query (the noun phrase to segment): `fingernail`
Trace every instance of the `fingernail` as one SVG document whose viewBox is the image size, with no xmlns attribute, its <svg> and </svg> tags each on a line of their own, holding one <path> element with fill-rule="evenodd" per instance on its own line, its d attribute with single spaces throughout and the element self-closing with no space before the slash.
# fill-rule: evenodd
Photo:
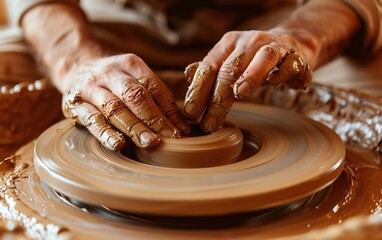
<svg viewBox="0 0 382 240">
<path fill-rule="evenodd" d="M 187 103 L 184 108 L 184 112 L 186 116 L 194 120 L 195 119 L 199 116 L 197 116 L 198 112 L 198 108 L 195 103 L 191 102 L 192 103 Z"/>
<path fill-rule="evenodd" d="M 165 128 L 160 132 L 161 136 L 169 138 L 176 138 L 180 137 L 180 133 L 175 129 L 172 129 L 168 127 Z"/>
<path fill-rule="evenodd" d="M 246 81 L 242 81 L 244 82 L 239 83 L 234 86 L 234 93 L 236 98 L 246 98 L 250 96 L 252 91 L 251 85 Z"/>
<path fill-rule="evenodd" d="M 145 131 L 141 133 L 139 137 L 139 140 L 142 145 L 147 145 L 154 140 L 157 136 L 152 134 L 147 131 Z"/>
<path fill-rule="evenodd" d="M 125 142 L 124 137 L 120 134 L 113 134 L 108 136 L 106 142 L 110 149 L 111 148 L 113 150 L 121 150 L 124 146 Z"/>
<path fill-rule="evenodd" d="M 216 131 L 218 127 L 218 123 L 215 117 L 210 116 L 206 116 L 204 120 L 202 122 L 201 127 L 203 131 L 211 133 L 212 132 Z"/>
</svg>

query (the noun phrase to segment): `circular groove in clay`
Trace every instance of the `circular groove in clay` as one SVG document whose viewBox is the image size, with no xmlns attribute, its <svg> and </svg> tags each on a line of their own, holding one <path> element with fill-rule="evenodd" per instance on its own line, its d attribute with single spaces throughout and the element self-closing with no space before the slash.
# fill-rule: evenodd
<svg viewBox="0 0 382 240">
<path fill-rule="evenodd" d="M 217 215 L 257 210 L 286 203 L 309 195 L 323 188 L 335 180 L 341 172 L 344 164 L 345 147 L 340 138 L 330 128 L 295 113 L 275 108 L 236 102 L 227 119 L 241 129 L 254 135 L 261 144 L 261 148 L 257 154 L 241 161 L 226 165 L 206 168 L 186 169 L 169 168 L 147 165 L 128 158 L 120 154 L 105 150 L 86 130 L 73 127 L 68 121 L 63 121 L 46 130 L 36 142 L 34 159 L 37 172 L 43 180 L 55 189 L 69 196 L 87 203 L 107 206 L 113 209 L 163 215 Z"/>
<path fill-rule="evenodd" d="M 137 157 L 141 162 L 151 165 L 164 167 L 183 168 L 197 168 L 218 166 L 232 163 L 238 160 L 238 158 L 243 148 L 243 135 L 239 129 L 234 126 L 226 123 L 223 128 L 216 132 L 207 135 L 191 137 L 186 137 L 178 139 L 168 138 L 162 138 L 162 143 L 156 150 L 145 150 L 137 147 L 135 150 Z"/>
</svg>

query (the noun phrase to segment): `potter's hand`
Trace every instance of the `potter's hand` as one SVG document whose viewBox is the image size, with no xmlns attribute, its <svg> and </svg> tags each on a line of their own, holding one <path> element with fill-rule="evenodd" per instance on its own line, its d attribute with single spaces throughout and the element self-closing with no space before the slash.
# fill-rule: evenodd
<svg viewBox="0 0 382 240">
<path fill-rule="evenodd" d="M 227 114 L 235 99 L 244 99 L 253 95 L 256 89 L 261 85 L 278 85 L 284 82 L 294 88 L 301 88 L 305 89 L 311 81 L 312 75 L 309 65 L 303 59 L 303 48 L 290 36 L 284 33 L 252 31 L 235 31 L 226 33 L 220 40 L 200 63 L 189 65 L 186 70 L 186 76 L 191 83 L 186 96 L 183 110 L 186 116 L 191 119 L 197 119 L 204 111 L 204 115 L 201 122 L 201 128 L 207 132 L 212 132 L 218 130 L 223 124 Z"/>
<path fill-rule="evenodd" d="M 72 67 L 64 77 L 63 82 L 70 86 L 64 89 L 63 108 L 64 115 L 76 123 L 84 126 L 106 147 L 112 150 L 120 150 L 124 145 L 124 137 L 122 133 L 131 138 L 138 147 L 150 149 L 159 145 L 160 139 L 157 135 L 165 137 L 179 137 L 181 133 L 186 135 L 190 133 L 190 129 L 174 101 L 172 95 L 168 89 L 140 58 L 132 54 L 127 54 L 112 57 L 93 59 Z"/>
</svg>

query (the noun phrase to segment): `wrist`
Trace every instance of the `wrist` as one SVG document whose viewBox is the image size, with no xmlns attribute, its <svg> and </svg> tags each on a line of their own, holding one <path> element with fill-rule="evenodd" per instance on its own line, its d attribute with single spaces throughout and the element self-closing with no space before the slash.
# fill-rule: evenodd
<svg viewBox="0 0 382 240">
<path fill-rule="evenodd" d="M 360 30 L 361 24 L 357 15 L 349 6 L 342 1 L 320 0 L 310 0 L 305 4 L 294 12 L 288 19 L 275 28 L 275 31 L 280 31 L 288 34 L 294 38 L 301 47 L 301 55 L 306 55 L 306 60 L 310 65 L 314 69 L 336 57 L 348 48 L 355 34 Z"/>
<path fill-rule="evenodd" d="M 55 85 L 62 93 L 66 91 L 73 83 L 69 82 L 74 80 L 74 77 L 67 77 L 72 74 L 80 74 L 83 69 L 90 65 L 99 59 L 109 55 L 100 45 L 94 42 L 87 42 L 87 43 L 78 48 L 72 49 L 70 53 L 61 56 L 52 61 L 50 68 L 50 76 Z"/>
<path fill-rule="evenodd" d="M 41 64 L 43 69 L 52 80 L 57 88 L 61 91 L 63 89 L 62 85 L 70 78 L 64 78 L 74 65 L 79 65 L 83 62 L 98 58 L 105 55 L 104 51 L 93 35 L 91 26 L 82 10 L 78 6 L 56 2 L 39 5 L 29 10 L 24 16 L 21 24 L 24 31 L 24 35 L 27 41 L 31 46 L 38 60 Z"/>
<path fill-rule="evenodd" d="M 65 76 L 70 69 L 77 66 L 86 64 L 86 62 L 92 61 L 98 59 L 107 55 L 100 45 L 92 41 L 84 43 L 80 46 L 67 49 L 67 51 L 63 54 L 58 54 L 47 56 L 45 58 L 45 65 L 47 65 L 50 70 L 50 75 L 54 78 Z"/>
</svg>

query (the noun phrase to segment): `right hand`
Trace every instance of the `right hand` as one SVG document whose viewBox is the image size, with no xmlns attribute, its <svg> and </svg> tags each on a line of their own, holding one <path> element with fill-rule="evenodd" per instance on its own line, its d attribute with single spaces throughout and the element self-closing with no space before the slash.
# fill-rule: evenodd
<svg viewBox="0 0 382 240">
<path fill-rule="evenodd" d="M 197 120 L 201 118 L 200 128 L 206 132 L 212 132 L 216 131 L 222 127 L 228 113 L 236 99 L 246 99 L 254 96 L 256 90 L 262 85 L 272 85 L 276 86 L 286 82 L 291 88 L 302 89 L 306 89 L 310 83 L 312 78 L 312 73 L 310 65 L 302 58 L 307 59 L 308 48 L 291 33 L 274 29 L 269 31 L 234 31 L 226 33 L 221 39 L 208 53 L 201 62 L 192 64 L 187 67 L 185 72 L 187 79 L 191 82 L 186 95 L 183 109 L 186 116 L 192 120 Z"/>
<path fill-rule="evenodd" d="M 117 151 L 123 148 L 125 141 L 123 134 L 129 137 L 138 147 L 149 149 L 157 147 L 160 143 L 160 136 L 174 138 L 190 134 L 190 129 L 181 112 L 178 108 L 170 91 L 165 85 L 139 57 L 133 54 L 125 54 L 111 57 L 98 58 L 82 61 L 78 64 L 72 64 L 60 79 L 64 81 L 62 90 L 64 94 L 62 107 L 65 116 L 77 124 L 85 126 L 106 148 Z"/>
</svg>

